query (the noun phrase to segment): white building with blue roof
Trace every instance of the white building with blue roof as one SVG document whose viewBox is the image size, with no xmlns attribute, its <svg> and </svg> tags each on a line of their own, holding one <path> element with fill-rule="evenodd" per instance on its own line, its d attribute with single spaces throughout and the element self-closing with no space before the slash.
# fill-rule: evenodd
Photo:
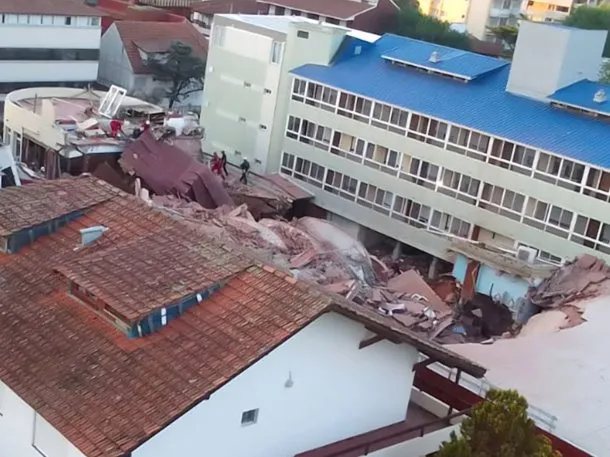
<svg viewBox="0 0 610 457">
<path fill-rule="evenodd" d="M 262 149 L 252 140 L 253 155 L 264 157 L 265 172 L 278 170 L 315 194 L 315 203 L 361 239 L 374 231 L 451 262 L 450 235 L 476 240 L 510 250 L 525 250 L 529 256 L 556 264 L 586 251 L 610 261 L 610 100 L 610 87 L 596 82 L 606 33 L 531 22 L 522 23 L 513 63 L 389 34 L 376 38 L 358 36 L 346 29 L 304 20 L 294 20 L 286 25 L 272 121 L 264 130 L 269 139 Z M 209 106 L 201 115 L 209 144 L 224 145 L 229 153 L 248 116 L 256 116 L 267 105 L 251 105 L 243 94 L 220 92 L 208 80 Z M 245 83 L 257 75 L 248 59 L 241 58 L 241 66 L 229 64 L 231 52 L 244 54 L 245 44 L 237 51 L 218 49 L 213 37 L 208 62 L 217 78 Z"/>
</svg>

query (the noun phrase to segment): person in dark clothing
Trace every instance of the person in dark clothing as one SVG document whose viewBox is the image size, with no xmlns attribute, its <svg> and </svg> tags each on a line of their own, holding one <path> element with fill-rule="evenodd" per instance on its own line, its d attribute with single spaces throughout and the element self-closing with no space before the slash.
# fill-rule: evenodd
<svg viewBox="0 0 610 457">
<path fill-rule="evenodd" d="M 250 164 L 247 158 L 244 158 L 243 161 L 240 166 L 241 172 L 240 182 L 246 185 L 248 184 L 248 176 L 250 169 Z"/>
<path fill-rule="evenodd" d="M 227 162 L 227 158 L 226 154 L 224 150 L 222 150 L 220 159 L 222 168 L 222 173 L 224 173 L 224 177 L 228 177 Z"/>
</svg>

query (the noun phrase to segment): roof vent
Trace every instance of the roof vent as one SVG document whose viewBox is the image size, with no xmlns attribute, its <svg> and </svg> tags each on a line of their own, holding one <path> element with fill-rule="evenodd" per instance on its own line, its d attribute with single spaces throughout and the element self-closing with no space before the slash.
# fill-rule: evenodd
<svg viewBox="0 0 610 457">
<path fill-rule="evenodd" d="M 100 238 L 104 232 L 108 230 L 108 228 L 101 226 L 96 226 L 88 228 L 82 229 L 80 231 L 81 236 L 82 246 L 86 246 L 92 243 Z"/>
<path fill-rule="evenodd" d="M 604 89 L 601 89 L 597 90 L 593 98 L 594 102 L 599 104 L 603 103 L 607 101 L 607 97 L 606 93 Z"/>
<path fill-rule="evenodd" d="M 429 62 L 434 63 L 436 63 L 440 62 L 441 58 L 440 53 L 436 51 L 433 51 L 430 56 L 429 58 Z"/>
</svg>

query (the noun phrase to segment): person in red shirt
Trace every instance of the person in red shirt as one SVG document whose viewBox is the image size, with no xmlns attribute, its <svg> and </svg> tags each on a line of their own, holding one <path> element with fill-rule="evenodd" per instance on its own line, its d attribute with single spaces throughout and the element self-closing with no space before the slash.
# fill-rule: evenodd
<svg viewBox="0 0 610 457">
<path fill-rule="evenodd" d="M 222 163 L 220 158 L 216 152 L 214 152 L 213 155 L 211 162 L 211 168 L 212 172 L 223 177 L 224 180 L 224 177 L 222 174 Z"/>
</svg>

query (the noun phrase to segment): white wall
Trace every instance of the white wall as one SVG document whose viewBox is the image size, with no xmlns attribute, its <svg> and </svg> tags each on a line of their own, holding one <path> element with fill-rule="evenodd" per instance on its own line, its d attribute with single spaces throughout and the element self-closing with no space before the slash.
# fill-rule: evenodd
<svg viewBox="0 0 610 457">
<path fill-rule="evenodd" d="M 5 24 L 0 24 L 0 41 L 2 47 L 13 48 L 33 48 L 88 49 L 99 49 L 101 35 L 101 31 L 100 27 L 52 26 L 9 25 Z"/>
<path fill-rule="evenodd" d="M 0 457 L 41 457 L 41 453 L 32 446 L 34 441 L 46 457 L 86 457 L 82 453 L 40 416 L 35 414 L 34 410 L 4 384 L 0 381 Z"/>
<path fill-rule="evenodd" d="M 98 74 L 98 61 L 0 61 L 0 82 L 48 82 L 83 81 L 95 81 Z"/>
<path fill-rule="evenodd" d="M 396 422 L 404 419 L 410 395 L 413 376 L 412 367 L 417 360 L 417 352 L 413 347 L 383 341 L 361 350 L 358 349 L 359 342 L 371 335 L 363 326 L 337 314 L 325 314 L 211 396 L 209 400 L 202 403 L 145 443 L 133 453 L 133 457 L 201 456 L 218 457 L 285 457 Z M 257 424 L 241 426 L 241 412 L 257 408 L 259 412 Z M 284 386 L 290 376 L 293 383 L 291 389 Z"/>
<path fill-rule="evenodd" d="M 115 84 L 128 90 L 133 91 L 134 80 L 132 67 L 125 52 L 123 43 L 118 32 L 116 25 L 113 24 L 103 35 L 101 41 L 100 49 L 99 70 L 97 76 L 97 80 L 101 83 L 107 85 Z"/>
<path fill-rule="evenodd" d="M 370 457 L 424 457 L 439 450 L 441 443 L 450 439 L 451 432 L 459 432 L 460 425 L 453 425 L 427 434 L 422 437 L 418 437 L 413 439 L 369 454 Z"/>
<path fill-rule="evenodd" d="M 489 19 L 489 15 L 491 4 L 491 0 L 470 0 L 468 10 L 466 16 L 466 28 L 468 33 L 481 40 L 485 39 L 487 32 L 486 26 Z"/>
</svg>

